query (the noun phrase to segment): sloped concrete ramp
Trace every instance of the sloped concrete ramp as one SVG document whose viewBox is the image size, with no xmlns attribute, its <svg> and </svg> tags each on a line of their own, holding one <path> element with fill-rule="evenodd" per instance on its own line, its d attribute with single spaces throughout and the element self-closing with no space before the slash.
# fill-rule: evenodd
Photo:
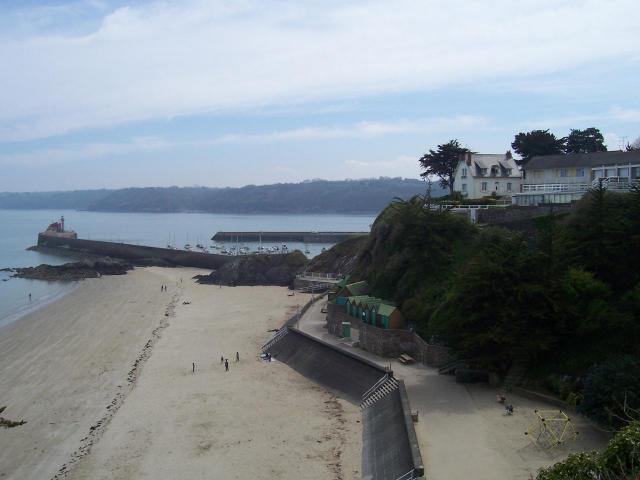
<svg viewBox="0 0 640 480">
<path fill-rule="evenodd" d="M 265 351 L 269 353 L 276 359 L 286 364 L 306 377 L 341 397 L 355 404 L 360 404 L 363 394 L 388 372 L 385 369 L 363 358 L 345 351 L 335 346 L 313 337 L 297 329 L 289 327 L 288 332 L 280 337 L 278 341 L 268 345 Z"/>
<path fill-rule="evenodd" d="M 408 400 L 403 382 L 400 379 L 398 388 L 382 397 L 373 404 L 363 409 L 363 450 L 362 454 L 363 480 L 409 479 L 423 477 L 424 469 L 414 427 L 412 422 Z"/>
</svg>

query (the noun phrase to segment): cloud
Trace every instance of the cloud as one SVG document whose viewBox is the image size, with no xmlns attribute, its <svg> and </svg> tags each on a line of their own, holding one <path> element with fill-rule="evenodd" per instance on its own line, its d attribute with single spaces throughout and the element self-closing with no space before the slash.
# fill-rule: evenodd
<svg viewBox="0 0 640 480">
<path fill-rule="evenodd" d="M 43 149 L 12 154 L 5 154 L 0 156 L 0 165 L 18 165 L 32 167 L 36 167 L 84 160 L 89 161 L 97 158 L 122 155 L 132 153 L 140 153 L 164 150 L 170 148 L 172 144 L 156 137 L 137 137 L 127 141 L 110 143 L 98 143 L 74 144 L 63 147 Z"/>
<path fill-rule="evenodd" d="M 561 70 L 607 59 L 637 57 L 640 53 L 637 25 L 633 12 L 637 10 L 636 0 L 537 0 L 478 2 L 459 0 L 399 0 L 392 2 L 374 0 L 286 2 L 282 1 L 245 0 L 240 2 L 189 0 L 178 2 L 149 2 L 107 10 L 103 8 L 83 9 L 58 9 L 54 27 L 31 15 L 12 15 L 12 25 L 3 24 L 0 46 L 3 68 L 0 73 L 0 141 L 25 141 L 88 128 L 98 128 L 145 120 L 206 113 L 232 112 L 268 106 L 296 105 L 317 101 L 332 101 L 391 92 L 423 91 L 453 85 L 514 79 Z M 299 132 L 303 137 L 315 132 Z"/>
<path fill-rule="evenodd" d="M 403 120 L 383 122 L 375 121 L 367 121 L 335 126 L 308 126 L 299 128 L 252 134 L 236 133 L 228 134 L 204 140 L 190 140 L 182 141 L 168 140 L 157 137 L 137 137 L 119 142 L 79 143 L 54 148 L 36 149 L 25 152 L 0 155 L 0 165 L 21 165 L 34 166 L 50 164 L 57 164 L 82 160 L 88 161 L 104 157 L 114 157 L 133 153 L 166 151 L 170 149 L 191 148 L 210 149 L 220 145 L 231 144 L 294 142 L 358 138 L 374 138 L 395 135 L 452 131 L 460 132 L 471 129 L 476 130 L 490 126 L 490 121 L 486 118 L 470 115 L 455 115 L 450 117 L 438 117 L 410 120 Z M 282 173 L 292 173 L 282 169 Z"/>
<path fill-rule="evenodd" d="M 608 111 L 597 113 L 578 115 L 569 115 L 536 120 L 527 121 L 524 126 L 526 129 L 549 128 L 583 128 L 591 126 L 597 126 L 598 123 L 603 122 L 634 123 L 640 122 L 640 109 L 633 109 L 617 107 L 611 107 Z"/>
<path fill-rule="evenodd" d="M 483 117 L 470 115 L 458 115 L 450 117 L 439 117 L 423 119 L 381 122 L 373 121 L 364 121 L 353 124 L 340 126 L 307 127 L 255 134 L 229 134 L 214 139 L 211 143 L 231 143 L 295 141 L 320 140 L 350 138 L 370 138 L 391 135 L 451 131 L 462 131 L 472 128 L 479 128 L 489 124 L 489 120 Z"/>
<path fill-rule="evenodd" d="M 385 176 L 396 177 L 417 178 L 420 173 L 417 156 L 401 155 L 391 159 L 381 160 L 371 160 L 351 159 L 344 162 L 345 168 L 342 173 L 346 176 L 356 178 Z"/>
</svg>

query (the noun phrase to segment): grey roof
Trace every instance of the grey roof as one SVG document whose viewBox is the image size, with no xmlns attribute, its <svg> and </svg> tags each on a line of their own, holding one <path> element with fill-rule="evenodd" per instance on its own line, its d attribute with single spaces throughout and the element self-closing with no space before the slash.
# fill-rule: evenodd
<svg viewBox="0 0 640 480">
<path fill-rule="evenodd" d="M 535 156 L 522 167 L 527 170 L 575 167 L 596 167 L 601 165 L 624 164 L 630 163 L 635 164 L 640 163 L 640 151 L 623 152 L 621 151 L 613 151 L 609 152 L 602 152 L 582 154 L 578 154 Z"/>
</svg>

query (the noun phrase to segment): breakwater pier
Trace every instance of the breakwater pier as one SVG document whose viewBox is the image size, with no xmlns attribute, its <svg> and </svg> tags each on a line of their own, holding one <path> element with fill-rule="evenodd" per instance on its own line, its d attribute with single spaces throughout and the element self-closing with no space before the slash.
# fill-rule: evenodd
<svg viewBox="0 0 640 480">
<path fill-rule="evenodd" d="M 210 239 L 214 241 L 227 242 L 256 242 L 260 241 L 267 242 L 291 242 L 314 243 L 338 243 L 349 238 L 362 235 L 366 235 L 369 232 L 331 232 L 309 231 L 268 231 L 263 232 L 257 231 L 247 231 L 243 232 L 229 231 L 219 231 Z"/>
<path fill-rule="evenodd" d="M 37 246 L 49 248 L 64 252 L 64 251 L 84 254 L 115 257 L 135 262 L 146 262 L 153 265 L 159 260 L 171 265 L 201 268 L 217 269 L 234 258 L 230 256 L 215 254 L 154 247 L 102 241 L 58 237 L 39 234 Z"/>
</svg>

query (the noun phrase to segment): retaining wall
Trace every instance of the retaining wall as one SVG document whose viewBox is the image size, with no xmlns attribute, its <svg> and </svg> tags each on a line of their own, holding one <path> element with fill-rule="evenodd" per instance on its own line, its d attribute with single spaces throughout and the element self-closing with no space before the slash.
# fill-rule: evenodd
<svg viewBox="0 0 640 480">
<path fill-rule="evenodd" d="M 352 328 L 359 329 L 358 346 L 362 349 L 383 357 L 397 357 L 404 353 L 411 355 L 415 360 L 426 365 L 438 367 L 452 360 L 449 348 L 445 346 L 430 344 L 413 332 L 407 330 L 391 329 L 383 329 L 369 325 L 356 318 L 345 314 L 343 306 L 329 303 L 327 313 L 327 330 L 334 335 L 342 337 L 342 322 L 351 322 Z"/>
<path fill-rule="evenodd" d="M 218 269 L 225 263 L 233 259 L 232 257 L 221 255 L 153 247 L 111 242 L 80 239 L 73 239 L 53 237 L 38 235 L 38 246 L 60 249 L 65 249 L 70 251 L 95 255 L 115 257 L 133 261 L 152 258 L 163 260 L 174 265 L 201 268 Z"/>
<path fill-rule="evenodd" d="M 476 211 L 476 222 L 479 223 L 495 225 L 510 224 L 525 221 L 534 218 L 548 215 L 552 213 L 557 214 L 569 213 L 573 209 L 573 204 L 554 204 L 553 206 L 545 205 L 526 207 L 522 207 L 512 206 L 504 208 L 498 208 L 480 209 Z"/>
<path fill-rule="evenodd" d="M 286 364 L 306 377 L 321 385 L 330 391 L 354 403 L 359 404 L 364 393 L 382 377 L 388 372 L 383 368 L 374 363 L 307 334 L 295 328 L 289 328 L 289 332 L 267 350 L 274 358 Z"/>
<path fill-rule="evenodd" d="M 424 474 L 424 468 L 411 415 L 408 397 L 403 381 L 398 380 L 398 388 L 375 403 L 363 410 L 363 446 L 362 453 L 363 479 L 379 480 L 396 479 L 413 470 L 416 479 Z"/>
</svg>

